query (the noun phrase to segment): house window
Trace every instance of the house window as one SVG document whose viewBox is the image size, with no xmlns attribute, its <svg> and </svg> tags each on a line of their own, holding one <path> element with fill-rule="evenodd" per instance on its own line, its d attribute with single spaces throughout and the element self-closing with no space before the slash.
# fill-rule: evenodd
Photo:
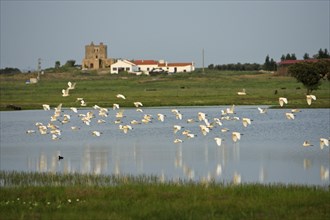
<svg viewBox="0 0 330 220">
<path fill-rule="evenodd" d="M 114 71 L 116 71 L 118 69 L 114 67 L 113 70 Z"/>
<path fill-rule="evenodd" d="M 147 68 L 147 71 L 149 71 L 149 68 Z"/>
<path fill-rule="evenodd" d="M 129 71 L 131 69 L 128 67 L 126 67 L 126 71 Z"/>
</svg>

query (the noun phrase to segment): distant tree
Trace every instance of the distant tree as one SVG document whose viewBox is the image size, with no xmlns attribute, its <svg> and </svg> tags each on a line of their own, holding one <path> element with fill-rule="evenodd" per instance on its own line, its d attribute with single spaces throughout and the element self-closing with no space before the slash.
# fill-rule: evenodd
<svg viewBox="0 0 330 220">
<path fill-rule="evenodd" d="M 74 60 L 68 60 L 65 65 L 67 67 L 74 67 L 76 61 Z"/>
<path fill-rule="evenodd" d="M 8 74 L 17 73 L 21 73 L 21 71 L 17 68 L 5 67 L 7 68 L 1 69 L 0 70 L 0 74 Z"/>
<path fill-rule="evenodd" d="M 60 67 L 60 61 L 56 61 L 55 64 L 55 69 L 61 68 Z"/>
<path fill-rule="evenodd" d="M 263 69 L 269 71 L 275 71 L 276 69 L 276 63 L 273 59 L 272 57 L 271 60 L 268 54 L 265 59 L 265 62 L 263 66 Z"/>
<path fill-rule="evenodd" d="M 295 53 L 292 53 L 291 56 L 291 60 L 297 60 Z"/>
<path fill-rule="evenodd" d="M 209 66 L 208 64 L 208 69 L 214 69 L 214 64 L 210 64 Z"/>
<path fill-rule="evenodd" d="M 287 60 L 286 59 L 285 55 L 282 55 L 281 57 L 281 61 Z"/>
<path fill-rule="evenodd" d="M 303 57 L 304 60 L 306 60 L 310 59 L 309 54 L 307 53 L 305 53 Z"/>
<path fill-rule="evenodd" d="M 310 94 L 313 90 L 317 90 L 321 84 L 321 79 L 327 75 L 329 79 L 330 69 L 330 61 L 328 61 L 320 62 L 322 61 L 314 63 L 306 62 L 297 63 L 289 67 L 288 72 L 290 75 L 297 79 L 297 81 L 303 83 L 303 84 L 307 89 L 307 94 Z"/>
<path fill-rule="evenodd" d="M 318 52 L 319 53 L 313 56 L 317 59 L 330 58 L 330 55 L 326 48 L 325 47 L 324 52 L 321 48 Z"/>
</svg>

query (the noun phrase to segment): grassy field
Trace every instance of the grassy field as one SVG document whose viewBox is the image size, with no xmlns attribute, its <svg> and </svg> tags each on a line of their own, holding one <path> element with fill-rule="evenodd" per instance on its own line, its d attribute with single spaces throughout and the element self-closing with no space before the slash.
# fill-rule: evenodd
<svg viewBox="0 0 330 220">
<path fill-rule="evenodd" d="M 329 187 L 298 186 L 292 185 L 261 185 L 257 184 L 237 185 L 219 183 L 167 182 L 163 183 L 156 177 L 139 176 L 135 177 L 102 176 L 75 174 L 28 173 L 0 171 L 0 219 L 141 219 L 330 219 L 330 198 Z"/>
<path fill-rule="evenodd" d="M 278 97 L 283 96 L 288 98 L 289 102 L 288 108 L 305 108 L 309 107 L 322 108 L 330 108 L 330 81 L 323 81 L 319 90 L 312 92 L 318 99 L 310 106 L 307 105 L 305 96 L 306 90 L 301 83 L 297 83 L 295 79 L 291 77 L 283 77 L 268 73 L 253 72 L 215 71 L 206 70 L 205 75 L 199 70 L 192 73 L 180 73 L 172 75 L 154 76 L 134 76 L 126 74 L 115 75 L 92 73 L 84 73 L 77 71 L 65 73 L 45 73 L 37 84 L 24 84 L 31 77 L 36 77 L 36 74 L 28 74 L 0 75 L 0 81 L 1 101 L 0 110 L 6 110 L 8 105 L 13 105 L 21 107 L 23 109 L 41 109 L 42 104 L 50 104 L 52 108 L 56 106 L 60 103 L 63 103 L 63 107 L 79 107 L 79 103 L 75 99 L 82 96 L 90 108 L 95 104 L 104 107 L 112 107 L 112 103 L 117 103 L 124 107 L 133 107 L 133 101 L 140 101 L 146 106 L 192 106 L 215 105 L 263 105 L 278 106 Z M 62 97 L 61 90 L 67 88 L 67 81 L 77 82 L 76 90 L 70 90 L 70 97 Z M 119 100 L 114 96 L 119 93 L 123 94 L 128 98 L 125 100 Z M 244 88 L 248 95 L 239 97 L 236 93 Z"/>
</svg>

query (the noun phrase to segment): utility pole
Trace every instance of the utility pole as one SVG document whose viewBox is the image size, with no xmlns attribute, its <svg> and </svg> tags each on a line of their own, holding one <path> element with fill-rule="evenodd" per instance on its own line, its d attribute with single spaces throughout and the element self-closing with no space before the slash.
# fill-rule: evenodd
<svg viewBox="0 0 330 220">
<path fill-rule="evenodd" d="M 204 47 L 202 50 L 202 73 L 204 74 L 205 73 L 204 68 Z"/>
<path fill-rule="evenodd" d="M 41 66 L 41 58 L 38 58 L 38 65 L 37 69 L 38 73 L 37 80 L 39 81 L 40 80 Z"/>
</svg>

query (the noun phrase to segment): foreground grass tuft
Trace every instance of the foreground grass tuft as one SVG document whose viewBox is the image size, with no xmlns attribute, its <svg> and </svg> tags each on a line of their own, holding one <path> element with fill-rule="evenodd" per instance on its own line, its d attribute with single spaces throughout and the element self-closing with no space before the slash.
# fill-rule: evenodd
<svg viewBox="0 0 330 220">
<path fill-rule="evenodd" d="M 0 171 L 0 219 L 245 219 L 330 219 L 330 186 L 326 187 L 287 185 L 269 185 L 251 184 L 235 185 L 211 182 L 210 184 L 191 182 L 161 182 L 157 177 L 149 176 L 103 176 L 83 174 L 59 174 L 11 172 Z"/>
</svg>

